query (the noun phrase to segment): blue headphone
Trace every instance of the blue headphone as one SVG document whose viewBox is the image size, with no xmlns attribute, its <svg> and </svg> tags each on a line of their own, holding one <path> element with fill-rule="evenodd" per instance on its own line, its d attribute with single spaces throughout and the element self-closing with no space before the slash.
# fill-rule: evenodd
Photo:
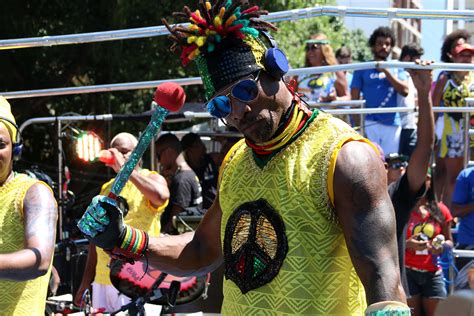
<svg viewBox="0 0 474 316">
<path fill-rule="evenodd" d="M 265 71 L 269 74 L 274 78 L 279 80 L 283 78 L 284 75 L 288 72 L 289 68 L 289 63 L 286 56 L 283 51 L 278 48 L 276 42 L 269 32 L 261 31 L 262 36 L 267 42 L 270 46 L 265 53 L 263 64 L 264 62 Z"/>
<path fill-rule="evenodd" d="M 21 135 L 20 131 L 16 123 L 15 123 L 11 120 L 0 116 L 0 120 L 3 120 L 13 125 L 16 130 L 16 138 L 15 136 L 16 141 L 17 142 L 13 143 L 13 148 L 12 152 L 13 156 L 13 160 L 16 161 L 20 160 L 23 146 Z"/>
<path fill-rule="evenodd" d="M 263 65 L 266 73 L 276 80 L 280 81 L 289 70 L 289 63 L 285 54 L 277 46 L 276 42 L 270 34 L 264 31 L 260 31 L 261 36 L 258 38 L 265 47 L 269 47 L 266 51 L 263 57 Z M 209 102 L 207 104 L 207 111 L 213 116 L 217 118 L 224 118 L 230 114 L 231 110 L 230 101 L 227 96 L 219 96 L 214 98 Z"/>
</svg>

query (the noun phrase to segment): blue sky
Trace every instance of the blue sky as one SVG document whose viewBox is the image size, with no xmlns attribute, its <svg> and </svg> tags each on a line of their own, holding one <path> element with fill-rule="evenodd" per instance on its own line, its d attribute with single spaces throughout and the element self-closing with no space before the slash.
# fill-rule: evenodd
<svg viewBox="0 0 474 316">
<path fill-rule="evenodd" d="M 428 20 L 426 19 L 422 21 L 422 46 L 425 50 L 425 54 L 424 58 L 432 60 L 439 61 L 442 42 L 444 37 L 445 27 L 445 20 Z M 350 29 L 361 28 L 364 32 L 366 36 L 370 36 L 373 30 L 379 26 L 388 26 L 388 20 L 385 18 L 373 18 L 345 17 L 345 25 Z M 337 0 L 337 5 L 352 7 L 363 7 L 386 8 L 390 7 L 392 0 Z M 423 9 L 430 10 L 438 10 L 445 9 L 446 4 L 446 0 L 422 0 L 421 2 Z"/>
<path fill-rule="evenodd" d="M 440 61 L 440 52 L 445 30 L 445 20 L 432 20 L 424 19 L 422 22 L 422 42 L 421 44 L 425 51 L 423 58 L 429 60 Z M 350 29 L 361 28 L 367 37 L 371 34 L 373 30 L 379 26 L 388 26 L 388 20 L 385 18 L 373 18 L 345 17 L 345 25 Z M 364 7 L 387 8 L 391 6 L 392 0 L 337 0 L 337 4 L 340 5 L 350 7 Z M 422 0 L 421 2 L 423 9 L 430 10 L 443 10 L 446 6 L 446 0 Z M 436 76 L 439 71 L 435 71 L 435 76 Z"/>
<path fill-rule="evenodd" d="M 422 25 L 422 42 L 421 44 L 425 51 L 424 59 L 439 61 L 440 59 L 440 52 L 443 39 L 444 38 L 445 22 L 444 20 L 423 20 Z M 422 0 L 423 9 L 430 10 L 438 10 L 445 9 L 445 1 Z"/>
</svg>

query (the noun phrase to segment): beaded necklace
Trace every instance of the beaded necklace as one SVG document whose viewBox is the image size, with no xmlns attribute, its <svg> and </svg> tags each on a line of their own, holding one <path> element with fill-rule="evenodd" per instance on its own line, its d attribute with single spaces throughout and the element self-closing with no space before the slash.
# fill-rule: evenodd
<svg viewBox="0 0 474 316">
<path fill-rule="evenodd" d="M 283 118 L 279 128 L 275 134 L 276 136 L 270 140 L 262 143 L 254 143 L 247 139 L 246 140 L 247 145 L 252 148 L 253 155 L 258 165 L 262 167 L 277 153 L 297 138 L 306 128 L 316 115 L 317 111 L 312 112 L 306 108 L 302 107 L 298 101 L 294 101 L 290 108 Z"/>
</svg>

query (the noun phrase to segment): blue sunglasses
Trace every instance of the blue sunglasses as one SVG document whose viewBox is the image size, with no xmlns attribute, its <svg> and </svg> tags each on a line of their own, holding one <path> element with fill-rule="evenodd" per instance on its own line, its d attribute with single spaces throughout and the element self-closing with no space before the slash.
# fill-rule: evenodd
<svg viewBox="0 0 474 316">
<path fill-rule="evenodd" d="M 230 96 L 233 98 L 245 103 L 253 101 L 258 97 L 259 93 L 258 82 L 260 74 L 260 69 L 254 78 L 249 78 L 243 79 L 239 81 L 231 88 L 230 92 L 226 95 L 221 95 L 214 98 L 210 100 L 207 104 L 207 109 L 210 114 L 215 117 L 220 119 L 225 118 L 229 116 L 232 110 Z"/>
</svg>

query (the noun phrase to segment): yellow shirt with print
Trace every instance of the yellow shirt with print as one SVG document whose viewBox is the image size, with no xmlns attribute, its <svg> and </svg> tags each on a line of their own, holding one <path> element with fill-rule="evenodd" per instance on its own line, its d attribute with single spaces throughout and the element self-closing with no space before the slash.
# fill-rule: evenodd
<svg viewBox="0 0 474 316">
<path fill-rule="evenodd" d="M 321 112 L 299 138 L 275 156 L 262 169 L 255 163 L 251 149 L 242 140 L 233 147 L 226 158 L 221 169 L 219 198 L 222 211 L 221 236 L 225 236 L 226 227 L 232 212 L 245 202 L 265 199 L 283 219 L 288 243 L 288 252 L 276 277 L 268 283 L 243 294 L 237 285 L 229 279 L 224 279 L 223 289 L 224 297 L 221 315 L 363 315 L 366 305 L 364 289 L 351 261 L 341 227 L 337 220 L 332 204 L 333 196 L 333 176 L 338 153 L 343 144 L 349 141 L 357 141 L 368 142 L 346 124 L 328 114 Z"/>
</svg>

